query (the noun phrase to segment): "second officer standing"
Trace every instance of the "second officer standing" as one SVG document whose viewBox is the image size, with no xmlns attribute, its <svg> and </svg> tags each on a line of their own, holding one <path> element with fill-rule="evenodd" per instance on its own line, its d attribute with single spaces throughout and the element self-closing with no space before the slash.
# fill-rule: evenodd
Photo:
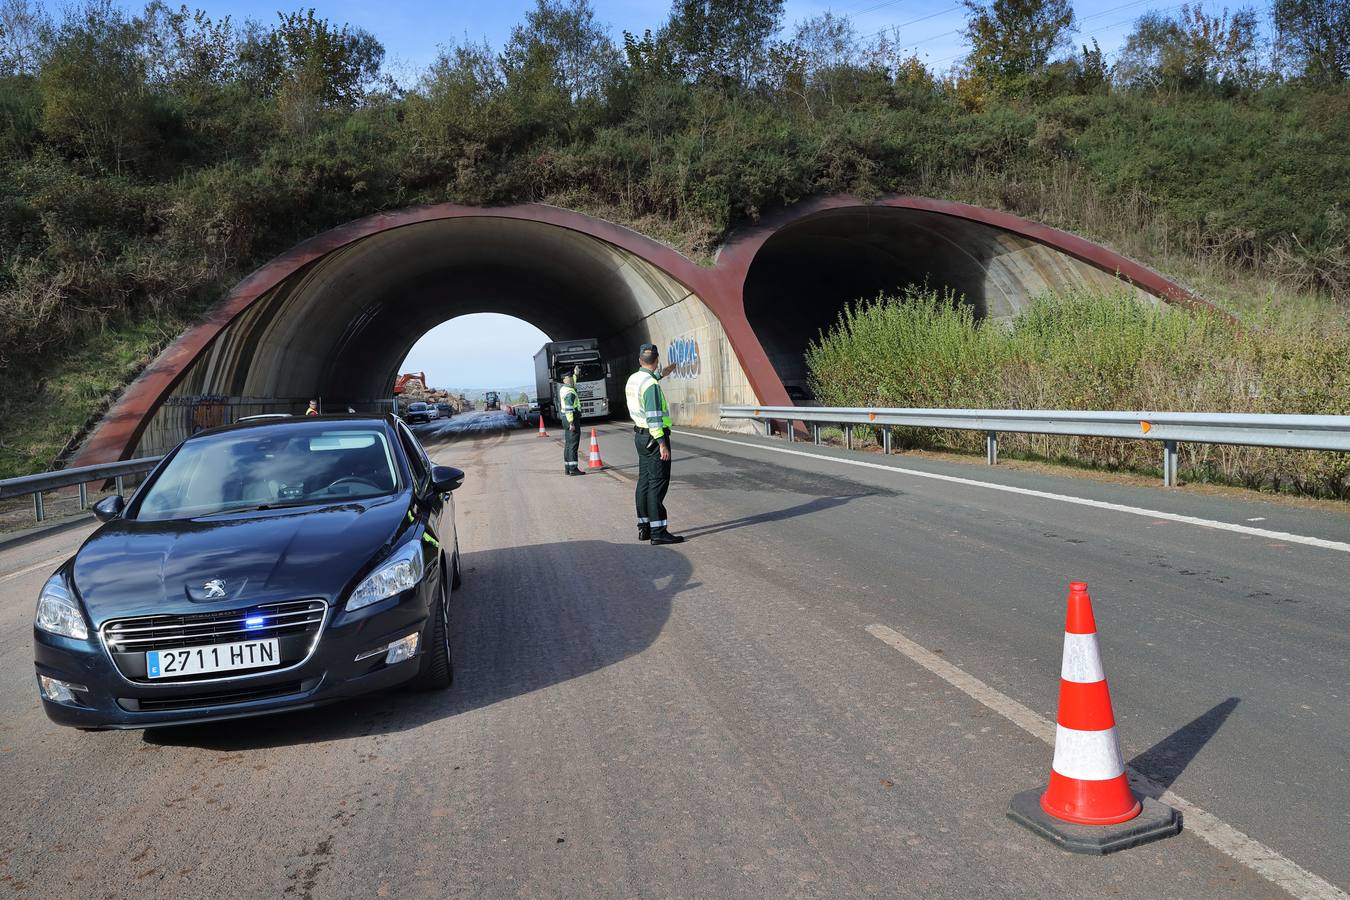
<svg viewBox="0 0 1350 900">
<path fill-rule="evenodd" d="M 581 410 L 577 393 L 574 383 L 574 374 L 580 370 L 578 366 L 573 375 L 564 375 L 562 386 L 559 392 L 559 398 L 564 429 L 564 452 L 565 474 L 569 476 L 582 475 L 578 462 L 578 452 L 580 437 L 580 428 Z"/>
</svg>

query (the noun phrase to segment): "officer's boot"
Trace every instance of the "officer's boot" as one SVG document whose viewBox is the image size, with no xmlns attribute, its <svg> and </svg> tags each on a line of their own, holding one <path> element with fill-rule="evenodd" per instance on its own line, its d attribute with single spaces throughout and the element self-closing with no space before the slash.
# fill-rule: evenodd
<svg viewBox="0 0 1350 900">
<path fill-rule="evenodd" d="M 665 527 L 654 529 L 651 533 L 650 544 L 655 545 L 677 544 L 684 542 L 685 538 L 682 536 L 670 533 Z"/>
<path fill-rule="evenodd" d="M 638 523 L 638 541 L 643 542 L 651 540 L 652 535 L 650 526 L 646 523 Z"/>
</svg>

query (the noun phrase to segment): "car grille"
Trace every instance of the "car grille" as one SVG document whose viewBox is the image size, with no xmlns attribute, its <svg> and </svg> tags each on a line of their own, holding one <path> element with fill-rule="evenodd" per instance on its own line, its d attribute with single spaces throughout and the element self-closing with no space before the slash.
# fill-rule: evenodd
<svg viewBox="0 0 1350 900">
<path fill-rule="evenodd" d="M 326 607 L 323 600 L 306 600 L 265 604 L 244 609 L 184 615 L 159 615 L 117 620 L 107 623 L 103 629 L 104 638 L 112 652 L 142 652 L 250 640 L 257 640 L 315 633 L 322 624 Z M 264 627 L 250 629 L 245 627 L 245 618 L 257 615 L 264 616 Z"/>
<path fill-rule="evenodd" d="M 129 711 L 164 711 L 235 704 L 289 695 L 302 692 L 304 688 L 303 682 L 295 681 L 251 689 L 242 689 L 220 692 L 160 698 L 118 698 L 118 704 Z"/>
<path fill-rule="evenodd" d="M 327 613 L 327 604 L 321 599 L 261 603 L 247 608 L 180 615 L 156 615 L 114 620 L 104 624 L 100 633 L 114 663 L 123 676 L 137 683 L 170 684 L 183 681 L 208 681 L 257 675 L 297 665 L 305 660 L 315 645 Z M 272 638 L 277 639 L 280 657 L 276 667 L 203 673 L 174 678 L 149 678 L 146 669 L 146 652 Z M 265 618 L 261 627 L 245 628 L 245 618 L 260 615 Z"/>
</svg>

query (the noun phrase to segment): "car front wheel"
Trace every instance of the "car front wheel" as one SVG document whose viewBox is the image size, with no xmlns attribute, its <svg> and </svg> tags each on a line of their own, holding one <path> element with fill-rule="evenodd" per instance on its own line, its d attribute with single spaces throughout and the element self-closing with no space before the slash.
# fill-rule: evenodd
<svg viewBox="0 0 1350 900">
<path fill-rule="evenodd" d="M 431 612 L 431 619 L 423 637 L 425 643 L 419 670 L 411 685 L 417 690 L 441 690 L 449 687 L 453 680 L 453 674 L 449 641 L 449 607 L 446 586 L 446 570 L 443 562 L 437 600 Z"/>
</svg>

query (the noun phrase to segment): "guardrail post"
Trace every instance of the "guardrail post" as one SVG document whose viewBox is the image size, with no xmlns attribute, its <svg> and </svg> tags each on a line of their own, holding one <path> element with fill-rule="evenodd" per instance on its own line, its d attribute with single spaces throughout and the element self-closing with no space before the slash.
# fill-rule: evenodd
<svg viewBox="0 0 1350 900">
<path fill-rule="evenodd" d="M 844 426 L 845 443 L 846 449 L 853 450 L 853 436 L 852 425 L 850 424 Z"/>
<path fill-rule="evenodd" d="M 33 495 L 34 514 L 37 521 L 42 523 L 45 513 L 43 496 L 41 491 L 35 491 Z"/>
<path fill-rule="evenodd" d="M 115 476 L 115 487 L 118 495 L 122 495 L 124 491 L 124 483 L 123 476 Z"/>
<path fill-rule="evenodd" d="M 892 430 L 890 426 L 886 426 L 882 429 L 883 441 L 883 451 L 884 455 L 891 455 L 892 435 Z"/>
<path fill-rule="evenodd" d="M 78 487 L 79 497 L 79 509 L 82 510 L 86 509 L 88 505 L 87 483 L 81 482 Z"/>
<path fill-rule="evenodd" d="M 1164 486 L 1169 487 L 1177 487 L 1177 448 L 1175 440 L 1165 440 L 1163 444 L 1163 468 Z"/>
<path fill-rule="evenodd" d="M 790 419 L 787 423 L 787 428 L 786 430 L 789 443 L 795 443 L 795 423 Z"/>
<path fill-rule="evenodd" d="M 988 465 L 993 466 L 997 464 L 998 448 L 998 439 L 997 432 L 991 431 L 986 433 L 986 459 Z"/>
<path fill-rule="evenodd" d="M 818 446 L 821 444 L 820 429 L 819 423 L 812 423 L 813 437 L 813 443 Z"/>
</svg>

